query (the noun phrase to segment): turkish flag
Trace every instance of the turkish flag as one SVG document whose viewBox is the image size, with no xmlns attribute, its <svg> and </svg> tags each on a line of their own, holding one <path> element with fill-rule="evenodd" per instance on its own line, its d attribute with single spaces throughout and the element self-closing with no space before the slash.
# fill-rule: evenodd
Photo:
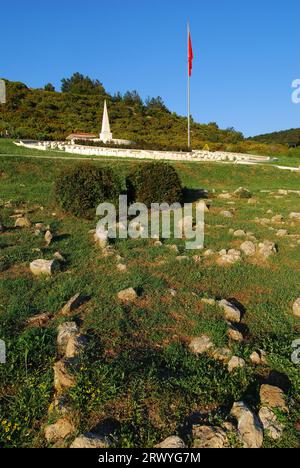
<svg viewBox="0 0 300 468">
<path fill-rule="evenodd" d="M 191 35 L 189 31 L 188 38 L 188 73 L 190 78 L 192 74 L 192 68 L 194 56 L 193 53 L 192 43 L 191 36 Z"/>
</svg>

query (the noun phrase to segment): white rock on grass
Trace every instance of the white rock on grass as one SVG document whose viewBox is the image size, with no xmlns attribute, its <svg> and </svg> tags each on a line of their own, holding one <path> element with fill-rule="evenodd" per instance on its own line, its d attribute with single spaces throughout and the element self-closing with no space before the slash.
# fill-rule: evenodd
<svg viewBox="0 0 300 468">
<path fill-rule="evenodd" d="M 177 436 L 170 436 L 160 443 L 155 446 L 155 448 L 170 449 L 182 449 L 186 447 L 185 444 L 182 439 Z"/>
<path fill-rule="evenodd" d="M 62 393 L 66 390 L 73 387 L 75 384 L 75 379 L 73 375 L 71 373 L 69 367 L 69 363 L 68 361 L 64 359 L 55 363 L 53 367 L 54 373 L 54 387 L 58 394 Z"/>
<path fill-rule="evenodd" d="M 50 318 L 49 314 L 43 313 L 31 317 L 27 320 L 27 324 L 32 327 L 41 327 L 45 326 L 50 319 Z"/>
<path fill-rule="evenodd" d="M 63 307 L 60 312 L 61 315 L 66 316 L 70 315 L 73 312 L 82 304 L 83 300 L 83 299 L 80 293 L 77 293 L 71 298 L 69 300 Z"/>
<path fill-rule="evenodd" d="M 222 216 L 226 218 L 231 218 L 233 217 L 233 213 L 230 211 L 224 210 L 220 212 L 220 216 Z"/>
<path fill-rule="evenodd" d="M 30 228 L 32 225 L 31 221 L 26 217 L 24 216 L 25 217 L 21 217 L 16 220 L 15 225 L 16 228 Z"/>
<path fill-rule="evenodd" d="M 244 338 L 241 332 L 234 327 L 230 323 L 227 332 L 227 336 L 233 341 L 237 342 L 241 342 L 245 339 Z"/>
<path fill-rule="evenodd" d="M 195 354 L 201 354 L 205 353 L 215 346 L 209 337 L 205 335 L 201 335 L 203 336 L 193 338 L 189 345 L 189 349 Z"/>
<path fill-rule="evenodd" d="M 120 272 L 126 272 L 127 270 L 127 266 L 125 264 L 119 263 L 117 265 L 117 270 Z"/>
<path fill-rule="evenodd" d="M 290 212 L 289 218 L 296 221 L 300 221 L 300 213 L 298 212 L 292 212 L 291 214 Z"/>
<path fill-rule="evenodd" d="M 243 442 L 244 448 L 261 448 L 263 443 L 263 429 L 261 423 L 257 417 L 244 402 L 235 402 L 231 411 L 231 415 L 237 419 L 238 425 L 238 431 L 241 438 Z"/>
<path fill-rule="evenodd" d="M 277 253 L 277 251 L 275 243 L 271 241 L 265 241 L 261 243 L 259 243 L 258 248 L 258 252 L 264 259 L 268 259 L 268 258 L 276 253 Z"/>
<path fill-rule="evenodd" d="M 281 229 L 277 231 L 276 236 L 281 238 L 286 236 L 288 235 L 288 231 L 285 229 Z"/>
<path fill-rule="evenodd" d="M 245 242 L 241 244 L 240 249 L 246 256 L 251 256 L 255 255 L 256 249 L 255 244 L 251 241 L 245 241 Z"/>
<path fill-rule="evenodd" d="M 299 298 L 294 302 L 293 307 L 293 313 L 295 316 L 300 318 L 300 298 Z"/>
<path fill-rule="evenodd" d="M 229 361 L 232 354 L 231 350 L 228 348 L 224 347 L 222 348 L 216 348 L 213 353 L 212 355 L 215 360 L 222 362 L 227 362 Z"/>
<path fill-rule="evenodd" d="M 110 440 L 106 437 L 91 433 L 87 433 L 81 435 L 74 440 L 70 447 L 70 448 L 75 449 L 103 449 L 108 448 L 112 445 L 111 444 Z"/>
<path fill-rule="evenodd" d="M 266 406 L 272 409 L 276 408 L 282 410 L 280 411 L 288 412 L 288 408 L 286 402 L 285 394 L 284 394 L 283 390 L 278 387 L 266 384 L 265 384 L 261 386 L 260 391 L 260 399 L 262 406 Z"/>
<path fill-rule="evenodd" d="M 65 354 L 66 349 L 68 342 L 71 337 L 76 335 L 79 333 L 79 329 L 76 323 L 74 322 L 66 322 L 58 326 L 57 344 L 58 348 L 58 349 L 61 354 Z"/>
<path fill-rule="evenodd" d="M 100 229 L 96 229 L 96 231 L 94 235 L 94 239 L 96 243 L 100 248 L 104 248 L 107 247 L 109 240 L 108 236 L 108 232 L 105 231 Z"/>
<path fill-rule="evenodd" d="M 266 355 L 265 351 L 259 350 L 251 353 L 250 357 L 250 361 L 255 365 L 263 365 L 267 364 Z"/>
<path fill-rule="evenodd" d="M 135 290 L 132 287 L 121 291 L 117 294 L 118 299 L 122 302 L 126 303 L 127 302 L 134 302 L 137 298 L 138 296 Z"/>
<path fill-rule="evenodd" d="M 219 427 L 213 426 L 206 426 L 194 425 L 192 429 L 193 443 L 192 448 L 205 448 L 218 449 L 226 447 L 227 443 L 227 439 L 225 431 Z"/>
<path fill-rule="evenodd" d="M 252 196 L 251 192 L 247 189 L 243 187 L 240 187 L 234 192 L 234 196 L 241 199 L 248 199 L 252 198 Z"/>
<path fill-rule="evenodd" d="M 231 374 L 234 370 L 244 368 L 246 363 L 245 363 L 244 359 L 241 358 L 236 356 L 232 356 L 232 357 L 228 363 L 228 370 Z"/>
<path fill-rule="evenodd" d="M 240 229 L 235 231 L 234 230 L 233 235 L 235 237 L 242 237 L 246 236 L 246 232 L 243 230 Z"/>
<path fill-rule="evenodd" d="M 52 275 L 60 270 L 60 265 L 58 261 L 54 259 L 55 260 L 51 260 L 37 259 L 30 263 L 30 269 L 32 273 L 36 276 L 44 275 L 48 276 Z"/>
<path fill-rule="evenodd" d="M 83 354 L 84 350 L 86 347 L 87 343 L 87 339 L 84 335 L 80 334 L 78 334 L 78 335 L 70 337 L 67 343 L 65 354 L 65 357 L 68 358 L 72 359 L 77 357 Z"/>
<path fill-rule="evenodd" d="M 65 418 L 61 418 L 53 424 L 50 425 L 45 427 L 45 437 L 48 443 L 55 443 L 63 440 L 70 436 L 74 431 L 75 429 L 73 425 L 69 420 Z"/>
<path fill-rule="evenodd" d="M 241 252 L 237 250 L 233 249 L 230 249 L 228 252 L 224 249 L 219 252 L 220 257 L 217 259 L 217 263 L 222 266 L 235 264 L 236 263 L 241 260 Z"/>
<path fill-rule="evenodd" d="M 46 242 L 46 244 L 48 247 L 51 243 L 53 238 L 52 232 L 51 234 L 50 230 L 47 230 L 44 237 Z"/>
<path fill-rule="evenodd" d="M 239 323 L 241 320 L 241 313 L 239 309 L 233 304 L 229 301 L 224 299 L 218 302 L 219 307 L 223 309 L 225 318 L 230 321 L 232 322 Z"/>
<path fill-rule="evenodd" d="M 277 440 L 281 438 L 284 428 L 283 424 L 280 423 L 277 418 L 273 411 L 267 407 L 262 407 L 259 412 L 259 417 L 264 429 L 269 437 L 273 439 L 273 440 Z"/>
</svg>

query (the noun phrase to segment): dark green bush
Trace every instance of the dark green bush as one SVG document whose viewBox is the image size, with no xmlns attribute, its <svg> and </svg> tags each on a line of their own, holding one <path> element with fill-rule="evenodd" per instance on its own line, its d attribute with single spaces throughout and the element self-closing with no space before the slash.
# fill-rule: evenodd
<svg viewBox="0 0 300 468">
<path fill-rule="evenodd" d="M 57 179 L 55 185 L 56 197 L 60 204 L 62 209 L 77 216 L 89 219 L 94 217 L 96 213 L 96 209 L 99 204 L 103 202 L 111 202 L 117 204 L 119 196 L 122 190 L 122 184 L 118 175 L 110 167 L 97 167 L 87 163 L 78 165 L 61 174 Z"/>
<path fill-rule="evenodd" d="M 134 201 L 143 203 L 150 207 L 151 203 L 161 203 L 165 202 L 171 204 L 177 202 L 182 203 L 182 187 L 180 179 L 175 169 L 170 164 L 159 162 L 153 162 L 148 164 L 138 164 L 128 176 L 126 180 L 129 201 L 132 202 Z"/>
</svg>

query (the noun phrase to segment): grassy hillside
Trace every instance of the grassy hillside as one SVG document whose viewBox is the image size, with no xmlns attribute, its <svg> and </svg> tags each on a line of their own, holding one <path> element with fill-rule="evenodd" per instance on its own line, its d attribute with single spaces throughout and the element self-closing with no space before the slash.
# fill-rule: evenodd
<svg viewBox="0 0 300 468">
<path fill-rule="evenodd" d="M 286 145 L 290 147 L 296 147 L 300 146 L 300 128 L 296 128 L 298 129 L 293 129 L 276 132 L 260 135 L 254 137 L 250 139 L 250 140 L 268 144 L 281 144 Z"/>
<path fill-rule="evenodd" d="M 240 263 L 227 267 L 218 265 L 213 257 L 202 257 L 198 264 L 191 257 L 196 253 L 184 251 L 184 241 L 170 240 L 157 247 L 151 240 L 122 240 L 116 242 L 114 249 L 127 267 L 126 273 L 118 271 L 115 256 L 105 257 L 95 244 L 90 230 L 95 228 L 95 223 L 76 219 L 61 212 L 55 202 L 53 184 L 55 177 L 74 161 L 23 159 L 17 156 L 0 156 L 0 219 L 7 229 L 0 234 L 1 252 L 0 295 L 0 338 L 6 341 L 8 365 L 0 366 L 0 447 L 45 447 L 44 426 L 56 420 L 53 414 L 48 415 L 48 409 L 54 395 L 52 366 L 59 358 L 56 349 L 57 327 L 61 322 L 75 320 L 90 340 L 79 369 L 74 369 L 77 383 L 68 396 L 68 404 L 76 425 L 76 433 L 63 444 L 69 446 L 76 434 L 96 429 L 102 421 L 112 421 L 117 429 L 119 447 L 152 447 L 167 436 L 178 434 L 191 446 L 191 424 L 220 424 L 230 420 L 229 412 L 234 401 L 243 399 L 257 412 L 259 408 L 259 385 L 270 381 L 284 387 L 290 412 L 278 415 L 285 426 L 283 436 L 276 442 L 265 436 L 264 447 L 298 447 L 297 428 L 299 424 L 299 366 L 291 363 L 292 341 L 299 336 L 299 323 L 292 313 L 292 304 L 299 295 L 300 263 L 299 226 L 291 223 L 288 216 L 291 211 L 300 211 L 300 199 L 298 194 L 278 195 L 277 189 L 299 190 L 299 174 L 280 171 L 272 167 L 245 167 L 230 165 L 179 163 L 174 164 L 188 189 L 204 188 L 216 191 L 212 199 L 210 212 L 206 214 L 205 249 L 238 248 L 243 239 L 234 238 L 228 229 L 251 231 L 258 241 L 275 241 L 279 252 L 262 265 L 244 257 Z M 230 374 L 226 366 L 208 354 L 197 357 L 188 350 L 190 339 L 203 333 L 208 334 L 216 346 L 230 346 L 232 353 L 246 360 L 246 366 Z M 240 343 L 228 342 L 227 325 L 219 307 L 202 303 L 203 298 L 235 298 L 245 310 L 241 325 L 245 339 Z M 48 279 L 32 277 L 28 263 L 37 258 L 51 259 L 57 250 L 67 259 L 61 271 Z M 14 229 L 15 209 L 27 212 L 31 222 L 49 224 L 54 237 L 48 248 L 42 235 L 34 235 L 34 228 Z M 251 190 L 256 201 L 250 205 L 247 200 L 222 200 L 216 197 L 226 189 L 231 192 L 242 185 Z M 86 302 L 67 317 L 58 314 L 64 304 L 78 291 L 86 298 Z M 139 297 L 133 304 L 124 306 L 117 300 L 117 292 L 131 286 L 140 291 Z M 254 366 L 249 359 L 250 354 L 259 348 L 267 352 L 267 366 Z M 29 327 L 26 320 L 42 312 L 53 315 L 43 327 Z M 269 218 L 278 213 L 283 214 L 283 224 L 258 224 L 254 218 Z M 118 161 L 115 166 L 123 177 L 130 171 L 133 161 Z M 176 252 L 167 247 L 168 243 L 177 244 L 180 254 L 188 256 L 185 261 L 178 261 Z M 221 217 L 220 211 L 234 208 L 234 218 Z M 280 238 L 275 235 L 281 226 L 288 230 L 290 235 Z M 237 446 L 237 438 L 231 437 L 231 446 Z"/>
</svg>

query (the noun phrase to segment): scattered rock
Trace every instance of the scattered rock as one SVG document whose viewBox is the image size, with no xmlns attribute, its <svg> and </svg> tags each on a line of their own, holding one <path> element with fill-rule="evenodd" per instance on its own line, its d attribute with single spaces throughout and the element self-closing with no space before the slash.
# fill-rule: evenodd
<svg viewBox="0 0 300 468">
<path fill-rule="evenodd" d="M 279 440 L 282 435 L 284 428 L 284 427 L 278 420 L 276 416 L 272 410 L 267 407 L 262 407 L 259 412 L 259 417 L 264 429 L 268 434 L 268 436 L 274 440 Z"/>
<path fill-rule="evenodd" d="M 37 259 L 30 263 L 30 269 L 32 273 L 36 276 L 45 275 L 50 276 L 59 271 L 60 270 L 60 266 L 58 261 L 54 259 L 55 260 L 51 260 Z"/>
<path fill-rule="evenodd" d="M 252 194 L 251 193 L 248 189 L 241 187 L 235 191 L 234 194 L 235 197 L 241 199 L 248 199 L 252 198 Z"/>
<path fill-rule="evenodd" d="M 83 298 L 80 293 L 77 293 L 64 305 L 60 312 L 60 314 L 64 316 L 68 316 L 78 308 L 83 302 Z"/>
<path fill-rule="evenodd" d="M 156 240 L 154 243 L 155 248 L 156 247 L 160 247 L 164 245 L 163 244 L 160 240 Z"/>
<path fill-rule="evenodd" d="M 241 260 L 241 252 L 237 250 L 233 249 L 230 249 L 228 252 L 224 249 L 219 252 L 220 256 L 217 260 L 217 263 L 220 265 L 230 265 L 235 263 Z"/>
<path fill-rule="evenodd" d="M 94 235 L 94 239 L 96 243 L 100 248 L 104 248 L 107 247 L 109 239 L 108 238 L 108 232 L 101 229 L 96 229 L 96 231 Z"/>
<path fill-rule="evenodd" d="M 255 244 L 251 241 L 245 241 L 245 242 L 241 244 L 240 249 L 246 256 L 251 256 L 255 255 L 256 249 Z"/>
<path fill-rule="evenodd" d="M 117 266 L 117 270 L 120 272 L 126 272 L 127 270 L 127 266 L 124 264 L 118 263 Z"/>
<path fill-rule="evenodd" d="M 172 297 L 175 297 L 177 295 L 177 291 L 174 289 L 170 288 L 168 291 Z"/>
<path fill-rule="evenodd" d="M 245 448 L 261 448 L 263 443 L 263 430 L 260 422 L 257 417 L 244 402 L 235 402 L 231 411 L 231 415 L 237 419 L 238 425 L 238 430 L 242 440 Z"/>
<path fill-rule="evenodd" d="M 193 338 L 189 345 L 189 349 L 195 354 L 201 354 L 206 353 L 209 349 L 213 348 L 214 344 L 213 343 L 209 337 L 205 335 L 201 335 L 203 336 Z"/>
<path fill-rule="evenodd" d="M 279 387 L 278 387 L 265 384 L 261 386 L 260 391 L 260 399 L 262 406 L 266 406 L 273 409 L 276 408 L 286 412 L 288 412 L 288 408 L 286 404 L 286 401 L 284 393 Z"/>
<path fill-rule="evenodd" d="M 244 338 L 241 332 L 235 328 L 235 327 L 230 324 L 227 331 L 227 334 L 230 340 L 237 342 L 241 342 L 245 339 Z"/>
<path fill-rule="evenodd" d="M 58 251 L 54 253 L 53 258 L 62 263 L 66 263 L 66 259 L 63 257 L 59 251 Z"/>
<path fill-rule="evenodd" d="M 206 257 L 208 257 L 212 255 L 214 255 L 215 252 L 211 249 L 207 249 L 204 253 L 203 255 Z"/>
<path fill-rule="evenodd" d="M 277 253 L 277 249 L 275 243 L 274 243 L 270 241 L 264 241 L 263 243 L 259 243 L 258 248 L 258 253 L 265 259 L 267 259 L 272 255 L 276 253 Z"/>
<path fill-rule="evenodd" d="M 231 211 L 227 211 L 225 210 L 220 212 L 220 216 L 222 216 L 226 218 L 231 218 L 233 217 L 233 213 Z"/>
<path fill-rule="evenodd" d="M 271 222 L 275 224 L 280 223 L 282 223 L 284 218 L 283 217 L 282 215 L 276 215 L 271 218 Z"/>
<path fill-rule="evenodd" d="M 266 358 L 266 354 L 264 351 L 260 350 L 258 351 L 254 351 L 250 356 L 250 360 L 253 364 L 258 365 L 263 365 L 267 364 Z"/>
<path fill-rule="evenodd" d="M 295 316 L 300 318 L 300 298 L 299 298 L 294 302 L 293 307 L 293 313 Z"/>
<path fill-rule="evenodd" d="M 177 256 L 176 259 L 177 261 L 182 262 L 186 261 L 190 258 L 187 256 Z"/>
<path fill-rule="evenodd" d="M 75 380 L 74 376 L 70 373 L 69 362 L 66 360 L 63 360 L 56 362 L 53 367 L 54 373 L 54 385 L 55 389 L 58 393 L 62 393 L 63 391 L 72 387 L 75 385 Z"/>
<path fill-rule="evenodd" d="M 69 420 L 65 418 L 61 418 L 55 423 L 46 427 L 45 430 L 45 437 L 48 443 L 55 443 L 61 441 L 65 439 L 73 433 L 75 429 L 73 425 Z"/>
<path fill-rule="evenodd" d="M 223 193 L 218 195 L 218 199 L 224 199 L 222 200 L 231 199 L 232 195 L 229 193 Z"/>
<path fill-rule="evenodd" d="M 216 300 L 212 298 L 201 298 L 201 302 L 207 305 L 214 306 L 216 305 Z"/>
<path fill-rule="evenodd" d="M 65 357 L 68 358 L 72 359 L 77 357 L 81 355 L 83 352 L 87 344 L 87 339 L 84 335 L 80 334 L 76 335 L 72 335 L 69 339 L 67 343 L 65 354 Z"/>
<path fill-rule="evenodd" d="M 244 359 L 240 358 L 236 356 L 233 356 L 228 363 L 228 370 L 230 373 L 234 371 L 236 369 L 240 368 L 244 368 L 246 363 L 245 363 Z"/>
<path fill-rule="evenodd" d="M 165 246 L 168 248 L 168 249 L 173 251 L 177 253 L 179 252 L 179 250 L 176 244 L 169 244 Z"/>
<path fill-rule="evenodd" d="M 32 327 L 42 327 L 46 325 L 50 318 L 48 314 L 44 313 L 42 313 L 29 318 L 27 321 L 27 324 Z"/>
<path fill-rule="evenodd" d="M 57 344 L 59 353 L 64 355 L 66 351 L 67 345 L 70 338 L 76 336 L 79 332 L 78 325 L 74 322 L 66 322 L 58 326 Z"/>
<path fill-rule="evenodd" d="M 215 360 L 223 362 L 228 362 L 232 353 L 230 349 L 225 347 L 221 348 L 219 348 L 215 349 L 212 355 Z"/>
<path fill-rule="evenodd" d="M 174 448 L 175 449 L 181 449 L 186 447 L 185 444 L 182 439 L 177 436 L 170 436 L 163 441 L 157 445 L 156 444 L 155 448 L 170 449 Z"/>
<path fill-rule="evenodd" d="M 136 292 L 133 288 L 129 288 L 119 292 L 117 296 L 120 301 L 123 302 L 134 302 L 137 298 L 138 296 Z"/>
<path fill-rule="evenodd" d="M 32 225 L 31 221 L 25 216 L 22 217 L 17 219 L 16 218 L 15 227 L 18 228 L 30 228 Z"/>
<path fill-rule="evenodd" d="M 288 231 L 285 229 L 281 229 L 277 231 L 276 236 L 281 238 L 286 236 L 288 235 Z"/>
<path fill-rule="evenodd" d="M 291 214 L 290 212 L 289 218 L 296 221 L 300 221 L 300 213 L 296 212 L 292 212 Z"/>
<path fill-rule="evenodd" d="M 241 320 L 241 313 L 239 309 L 233 304 L 227 300 L 222 300 L 218 302 L 219 307 L 223 308 L 225 318 L 230 321 L 232 322 L 239 323 Z"/>
<path fill-rule="evenodd" d="M 53 238 L 53 237 L 52 233 L 48 230 L 47 230 L 44 237 L 46 242 L 47 247 L 48 246 L 50 245 Z"/>
<path fill-rule="evenodd" d="M 88 433 L 78 436 L 71 445 L 70 448 L 76 449 L 99 449 L 108 448 L 112 445 L 111 444 L 110 440 L 106 437 L 91 433 Z"/>
<path fill-rule="evenodd" d="M 237 230 L 233 232 L 233 236 L 236 237 L 242 237 L 246 236 L 246 232 L 245 231 L 240 229 L 241 230 Z"/>
<path fill-rule="evenodd" d="M 194 425 L 192 431 L 193 440 L 193 444 L 192 448 L 212 448 L 216 449 L 225 447 L 227 443 L 227 439 L 225 431 L 219 427 L 213 426 L 206 426 Z"/>
</svg>

